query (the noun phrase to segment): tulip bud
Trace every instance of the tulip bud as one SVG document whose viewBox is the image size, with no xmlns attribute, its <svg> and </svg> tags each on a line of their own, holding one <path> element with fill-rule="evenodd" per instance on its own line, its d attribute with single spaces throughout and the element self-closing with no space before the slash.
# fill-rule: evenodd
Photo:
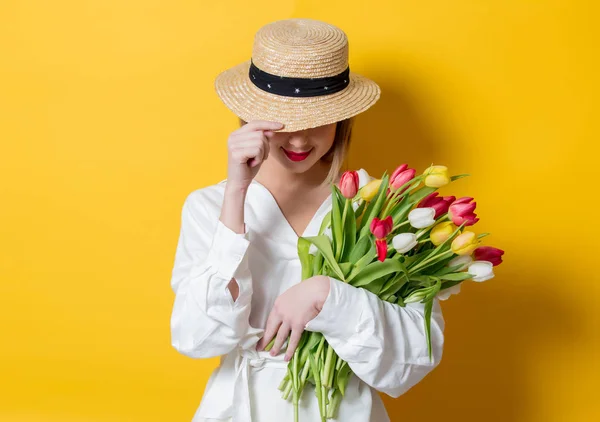
<svg viewBox="0 0 600 422">
<path fill-rule="evenodd" d="M 408 213 L 408 219 L 412 227 L 417 228 L 426 228 L 436 223 L 434 217 L 435 213 L 435 209 L 430 207 L 425 208 L 415 208 Z"/>
<path fill-rule="evenodd" d="M 470 231 L 465 231 L 459 235 L 452 241 L 451 248 L 454 253 L 458 255 L 470 255 L 479 244 L 480 242 L 475 233 Z"/>
<path fill-rule="evenodd" d="M 436 297 L 440 300 L 446 300 L 453 294 L 457 294 L 460 292 L 462 283 L 460 283 L 450 287 L 439 291 L 436 295 Z"/>
<path fill-rule="evenodd" d="M 387 255 L 387 249 L 388 249 L 387 245 L 387 241 L 384 239 L 376 239 L 375 243 L 378 257 L 378 260 L 383 262 L 386 259 Z"/>
<path fill-rule="evenodd" d="M 435 288 L 435 286 L 429 286 L 431 287 L 422 288 L 417 290 L 412 293 L 405 299 L 404 298 L 404 303 L 418 302 L 421 301 L 427 296 L 432 293 Z"/>
<path fill-rule="evenodd" d="M 478 282 L 485 281 L 494 277 L 493 269 L 493 265 L 491 262 L 482 260 L 484 261 L 474 261 L 468 268 L 467 272 L 473 275 L 472 280 Z"/>
<path fill-rule="evenodd" d="M 382 239 L 386 237 L 390 233 L 393 228 L 393 223 L 392 216 L 390 215 L 382 220 L 376 217 L 374 217 L 370 225 L 370 230 L 373 235 L 378 239 Z"/>
<path fill-rule="evenodd" d="M 462 265 L 455 271 L 462 271 L 466 269 L 473 261 L 472 257 L 469 255 L 461 255 L 463 256 L 458 256 L 452 259 L 447 263 L 447 267 L 453 267 L 458 265 Z"/>
<path fill-rule="evenodd" d="M 362 168 L 357 171 L 359 178 L 359 189 L 366 185 L 369 182 L 375 179 L 373 176 L 369 175 L 369 173 L 363 168 Z"/>
<path fill-rule="evenodd" d="M 476 202 L 469 203 L 474 198 L 470 197 L 461 197 L 451 203 L 448 210 L 448 214 L 449 218 L 453 221 L 453 223 L 459 226 L 465 223 L 464 226 L 470 226 L 475 224 L 479 219 L 473 211 L 475 210 L 476 206 Z"/>
<path fill-rule="evenodd" d="M 374 198 L 378 191 L 382 182 L 382 179 L 373 179 L 360 189 L 360 194 L 361 198 L 366 201 L 369 202 Z"/>
<path fill-rule="evenodd" d="M 448 175 L 447 167 L 442 165 L 435 165 L 427 168 L 423 173 L 423 175 L 426 175 L 424 182 L 425 185 L 429 187 L 434 187 L 438 188 L 442 186 L 447 185 L 451 181 Z"/>
<path fill-rule="evenodd" d="M 451 203 L 455 201 L 456 198 L 454 196 L 450 196 L 436 197 L 440 192 L 434 191 L 418 203 L 417 208 L 426 207 L 433 207 L 436 211 L 434 219 L 437 219 L 440 215 L 445 214 L 448 210 Z"/>
<path fill-rule="evenodd" d="M 394 236 L 392 240 L 392 244 L 395 250 L 399 253 L 403 254 L 409 251 L 415 247 L 418 243 L 415 233 L 401 233 L 395 236 Z"/>
<path fill-rule="evenodd" d="M 408 182 L 414 178 L 416 172 L 415 169 L 406 169 L 406 165 L 402 165 L 397 169 L 395 171 L 390 178 L 390 183 L 391 189 L 395 190 L 400 188 L 400 187 Z M 401 193 L 409 187 L 407 186 L 399 192 Z"/>
<path fill-rule="evenodd" d="M 343 196 L 348 199 L 353 199 L 356 195 L 358 191 L 359 179 L 359 174 L 355 171 L 345 171 L 342 175 L 340 181 L 340 190 Z"/>
<path fill-rule="evenodd" d="M 443 243 L 456 231 L 457 227 L 450 221 L 445 221 L 440 223 L 439 223 L 431 229 L 429 237 L 431 242 L 436 246 L 437 246 Z"/>
<path fill-rule="evenodd" d="M 495 266 L 496 266 L 503 262 L 501 257 L 504 253 L 504 251 L 500 249 L 489 246 L 481 246 L 474 250 L 473 255 L 473 259 L 478 260 L 489 261 Z"/>
</svg>

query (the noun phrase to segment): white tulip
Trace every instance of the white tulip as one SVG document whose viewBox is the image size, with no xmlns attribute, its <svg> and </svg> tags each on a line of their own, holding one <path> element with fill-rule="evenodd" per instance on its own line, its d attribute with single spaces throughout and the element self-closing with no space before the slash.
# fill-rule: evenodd
<svg viewBox="0 0 600 422">
<path fill-rule="evenodd" d="M 461 271 L 467 268 L 473 261 L 472 257 L 469 255 L 461 255 L 463 256 L 458 256 L 454 258 L 448 262 L 447 267 L 452 267 L 458 265 L 462 265 L 455 271 Z"/>
<path fill-rule="evenodd" d="M 462 283 L 460 283 L 448 288 L 446 288 L 437 293 L 436 297 L 440 300 L 446 300 L 453 294 L 457 294 L 460 292 Z"/>
<path fill-rule="evenodd" d="M 418 243 L 415 233 L 400 233 L 393 237 L 392 242 L 393 247 L 399 253 L 405 253 L 409 251 L 415 247 Z"/>
<path fill-rule="evenodd" d="M 432 207 L 419 207 L 421 208 L 416 208 L 409 212 L 408 217 L 411 225 L 415 228 L 424 228 L 428 227 L 432 225 L 436 222 L 434 218 L 435 214 L 435 209 Z"/>
<path fill-rule="evenodd" d="M 375 177 L 370 176 L 367 171 L 363 168 L 362 168 L 358 170 L 357 171 L 359 178 L 359 189 L 366 185 L 367 184 L 371 181 L 375 179 Z"/>
<path fill-rule="evenodd" d="M 474 261 L 468 268 L 467 272 L 473 276 L 472 280 L 478 282 L 485 281 L 494 277 L 493 268 L 493 264 L 488 261 L 480 260 L 482 261 Z"/>
</svg>

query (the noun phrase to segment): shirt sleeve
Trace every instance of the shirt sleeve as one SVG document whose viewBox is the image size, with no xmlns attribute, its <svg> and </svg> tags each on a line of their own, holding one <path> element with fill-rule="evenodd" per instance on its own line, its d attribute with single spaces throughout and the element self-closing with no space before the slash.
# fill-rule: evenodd
<svg viewBox="0 0 600 422">
<path fill-rule="evenodd" d="M 442 356 L 445 324 L 438 298 L 434 299 L 431 318 L 431 334 L 432 356 L 430 361 L 425 330 L 424 303 L 409 303 L 404 307 L 381 300 L 378 296 L 362 288 L 358 288 L 330 276 L 330 291 L 319 314 L 306 325 L 305 329 L 322 333 L 329 344 L 340 358 L 347 362 L 353 373 L 373 388 L 395 398 L 403 394 L 422 379 L 439 364 Z"/>
<path fill-rule="evenodd" d="M 252 294 L 252 280 L 247 261 L 247 252 L 250 242 L 248 224 L 244 225 L 244 233 L 236 233 L 221 222 L 218 215 L 210 215 L 199 192 L 192 192 L 185 200 L 181 214 L 181 225 L 172 272 L 171 286 L 175 294 L 170 323 L 172 346 L 182 354 L 195 358 L 213 357 L 228 353 L 235 348 L 248 330 L 251 298 Z M 227 286 L 233 276 L 239 287 L 239 294 L 235 302 Z"/>
</svg>

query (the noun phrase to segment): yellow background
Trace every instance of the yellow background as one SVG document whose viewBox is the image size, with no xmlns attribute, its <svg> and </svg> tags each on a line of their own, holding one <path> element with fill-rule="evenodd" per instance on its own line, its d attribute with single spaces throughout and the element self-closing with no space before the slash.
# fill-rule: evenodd
<svg viewBox="0 0 600 422">
<path fill-rule="evenodd" d="M 479 221 L 474 231 L 493 233 L 484 242 L 507 251 L 494 279 L 481 284 L 465 283 L 461 294 L 442 304 L 447 324 L 444 357 L 439 367 L 399 400 L 383 396 L 393 421 L 599 421 L 599 282 L 596 257 L 598 232 L 595 180 L 598 155 L 598 7 L 583 1 L 266 1 L 45 1 L 5 0 L 0 3 L 0 308 L 2 344 L 0 348 L 0 421 L 190 421 L 216 359 L 194 360 L 178 354 L 170 345 L 169 321 L 173 297 L 169 284 L 183 200 L 190 191 L 226 178 L 226 138 L 237 127 L 235 118 L 214 93 L 213 80 L 219 72 L 249 58 L 255 31 L 268 22 L 295 16 L 327 20 L 345 30 L 350 40 L 350 68 L 375 80 L 382 87 L 381 101 L 358 119 L 349 162 L 352 168 L 364 167 L 376 175 L 405 161 L 420 172 L 431 163 L 448 165 L 452 174 L 472 174 L 443 189 L 441 193 L 476 197 Z"/>
</svg>

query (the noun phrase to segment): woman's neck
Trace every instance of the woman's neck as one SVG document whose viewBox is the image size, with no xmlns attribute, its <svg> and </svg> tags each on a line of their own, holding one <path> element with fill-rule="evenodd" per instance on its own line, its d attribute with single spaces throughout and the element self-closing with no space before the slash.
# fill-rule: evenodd
<svg viewBox="0 0 600 422">
<path fill-rule="evenodd" d="M 319 161 L 311 168 L 305 172 L 301 173 L 295 173 L 287 169 L 274 160 L 270 163 L 268 159 L 262 165 L 254 179 L 260 183 L 276 191 L 282 189 L 297 192 L 310 191 L 319 187 L 328 175 L 330 168 L 330 164 L 325 162 Z M 339 176 L 334 182 L 338 185 Z"/>
</svg>

